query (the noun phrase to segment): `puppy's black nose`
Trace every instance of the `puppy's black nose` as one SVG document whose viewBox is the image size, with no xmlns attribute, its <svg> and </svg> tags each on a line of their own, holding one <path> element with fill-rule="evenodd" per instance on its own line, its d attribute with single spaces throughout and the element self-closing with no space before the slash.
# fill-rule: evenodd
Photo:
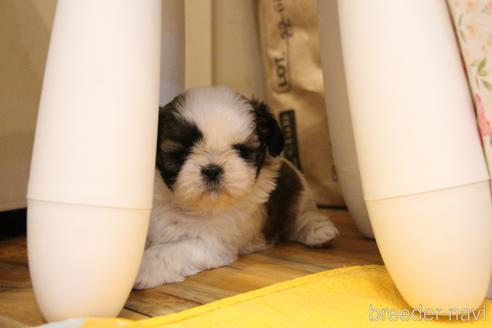
<svg viewBox="0 0 492 328">
<path fill-rule="evenodd" d="M 201 173 L 203 177 L 205 177 L 208 181 L 215 182 L 219 179 L 220 175 L 222 175 L 223 171 L 223 169 L 219 166 L 215 164 L 210 164 L 206 166 L 205 166 L 201 169 Z"/>
</svg>

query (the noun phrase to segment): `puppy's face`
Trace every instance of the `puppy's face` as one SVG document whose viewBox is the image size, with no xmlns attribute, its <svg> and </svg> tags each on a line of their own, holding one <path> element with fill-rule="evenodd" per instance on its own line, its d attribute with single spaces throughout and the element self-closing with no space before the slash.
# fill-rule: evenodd
<svg viewBox="0 0 492 328">
<path fill-rule="evenodd" d="M 250 101 L 228 88 L 222 87 L 212 87 L 208 88 L 195 88 L 175 98 L 171 103 L 160 109 L 157 154 L 157 166 L 165 183 L 173 193 L 175 201 L 183 207 L 192 210 L 220 209 L 232 205 L 252 188 L 265 162 L 266 156 L 278 156 L 283 148 L 283 138 L 277 123 L 265 104 L 254 101 Z"/>
</svg>

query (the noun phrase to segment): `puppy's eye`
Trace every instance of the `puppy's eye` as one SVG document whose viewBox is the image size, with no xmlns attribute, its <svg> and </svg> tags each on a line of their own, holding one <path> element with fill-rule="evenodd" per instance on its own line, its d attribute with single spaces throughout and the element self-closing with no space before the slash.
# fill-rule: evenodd
<svg viewBox="0 0 492 328">
<path fill-rule="evenodd" d="M 248 145 L 244 144 L 235 144 L 234 146 L 233 144 L 233 149 L 235 149 L 239 154 L 242 158 L 248 161 L 255 161 L 256 155 L 256 149 Z"/>
</svg>

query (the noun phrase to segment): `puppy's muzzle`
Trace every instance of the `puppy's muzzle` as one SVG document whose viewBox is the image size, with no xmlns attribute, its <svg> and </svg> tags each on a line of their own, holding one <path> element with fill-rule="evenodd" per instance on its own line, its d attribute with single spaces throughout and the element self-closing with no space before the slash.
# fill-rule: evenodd
<svg viewBox="0 0 492 328">
<path fill-rule="evenodd" d="M 223 174 L 223 168 L 215 164 L 210 164 L 203 167 L 202 166 L 201 172 L 202 176 L 205 180 L 206 182 L 210 184 L 217 184 Z"/>
</svg>

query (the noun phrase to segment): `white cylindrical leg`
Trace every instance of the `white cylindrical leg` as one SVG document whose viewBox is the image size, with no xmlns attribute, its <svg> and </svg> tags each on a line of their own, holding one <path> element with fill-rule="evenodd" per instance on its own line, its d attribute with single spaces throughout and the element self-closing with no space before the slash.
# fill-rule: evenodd
<svg viewBox="0 0 492 328">
<path fill-rule="evenodd" d="M 28 247 L 30 268 L 34 291 L 41 311 L 48 321 L 71 317 L 102 316 L 116 316 L 123 306 L 135 278 L 143 250 L 152 200 L 158 111 L 161 34 L 161 0 L 88 0 L 80 1 L 58 0 L 37 124 L 28 194 Z"/>
<path fill-rule="evenodd" d="M 328 119 L 330 137 L 336 170 L 345 203 L 360 232 L 368 238 L 375 238 L 363 196 L 360 174 L 358 166 L 347 92 L 338 22 L 337 1 L 330 1 L 318 0 L 317 4 L 319 16 L 320 42 L 321 58 L 323 69 L 323 79 L 325 94 L 325 100 Z"/>
<path fill-rule="evenodd" d="M 338 0 L 341 37 L 351 113 L 364 193 L 375 235 L 385 263 L 402 296 L 414 307 L 440 308 L 442 313 L 449 312 L 449 308 L 478 308 L 485 295 L 492 268 L 492 211 L 487 171 L 476 127 L 476 123 L 465 77 L 445 1 L 431 0 Z"/>
</svg>

